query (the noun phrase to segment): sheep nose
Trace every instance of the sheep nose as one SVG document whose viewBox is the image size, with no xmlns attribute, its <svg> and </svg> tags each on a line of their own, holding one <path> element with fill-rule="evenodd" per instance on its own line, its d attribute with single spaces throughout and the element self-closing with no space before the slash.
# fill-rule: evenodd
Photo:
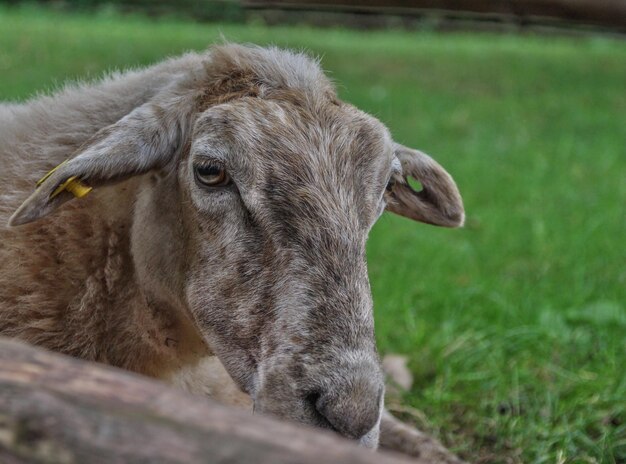
<svg viewBox="0 0 626 464">
<path fill-rule="evenodd" d="M 340 434 L 349 438 L 358 439 L 364 436 L 374 428 L 379 422 L 382 406 L 384 387 L 378 376 L 370 372 L 370 374 L 357 377 L 347 378 L 338 385 L 333 385 L 331 389 L 321 393 L 313 398 L 315 408 L 329 423 Z"/>
</svg>

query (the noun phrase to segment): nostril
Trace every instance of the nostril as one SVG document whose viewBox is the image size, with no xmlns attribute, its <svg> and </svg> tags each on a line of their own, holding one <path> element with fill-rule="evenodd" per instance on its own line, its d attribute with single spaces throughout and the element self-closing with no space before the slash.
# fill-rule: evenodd
<svg viewBox="0 0 626 464">
<path fill-rule="evenodd" d="M 319 392 L 311 392 L 305 396 L 305 402 L 310 405 L 312 405 L 314 409 L 317 409 L 316 405 L 321 395 Z"/>
<path fill-rule="evenodd" d="M 320 427 L 326 428 L 336 432 L 340 432 L 333 425 L 319 409 L 321 394 L 320 392 L 311 392 L 305 396 L 304 401 L 308 406 L 312 415 L 316 417 L 319 428 Z"/>
</svg>

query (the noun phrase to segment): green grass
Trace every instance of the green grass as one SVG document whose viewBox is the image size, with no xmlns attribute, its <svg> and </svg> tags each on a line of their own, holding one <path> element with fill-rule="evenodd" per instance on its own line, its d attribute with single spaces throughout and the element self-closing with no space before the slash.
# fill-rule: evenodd
<svg viewBox="0 0 626 464">
<path fill-rule="evenodd" d="M 303 47 L 323 56 L 323 64 L 338 83 L 342 97 L 384 120 L 398 141 L 430 152 L 454 175 L 464 196 L 469 220 L 463 230 L 444 230 L 385 215 L 372 231 L 368 252 L 381 351 L 407 353 L 416 381 L 404 402 L 421 412 L 415 421 L 473 462 L 626 463 L 626 209 L 626 46 L 610 39 L 391 32 L 360 32 L 254 25 L 203 25 L 110 16 L 62 16 L 40 10 L 0 10 L 0 99 L 21 99 L 55 88 L 68 79 L 95 77 L 105 70 L 150 63 L 187 49 L 203 49 L 222 34 L 232 40 Z"/>
</svg>

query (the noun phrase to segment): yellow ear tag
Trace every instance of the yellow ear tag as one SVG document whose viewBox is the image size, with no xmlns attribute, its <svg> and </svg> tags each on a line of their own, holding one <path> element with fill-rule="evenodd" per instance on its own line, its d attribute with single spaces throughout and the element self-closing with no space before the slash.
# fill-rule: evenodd
<svg viewBox="0 0 626 464">
<path fill-rule="evenodd" d="M 55 167 L 46 174 L 40 179 L 36 182 L 36 187 L 38 187 L 50 177 L 55 171 L 68 162 L 68 160 L 65 160 L 60 164 Z"/>
<path fill-rule="evenodd" d="M 66 190 L 73 194 L 77 198 L 81 198 L 88 194 L 93 188 L 84 184 L 79 180 L 77 176 L 72 176 L 60 185 L 54 190 L 50 196 L 51 199 L 55 197 L 61 193 Z"/>
<path fill-rule="evenodd" d="M 55 197 L 66 190 L 73 194 L 77 198 L 81 198 L 88 194 L 93 188 L 86 185 L 79 180 L 77 176 L 72 176 L 62 183 L 54 190 L 50 196 L 51 199 Z M 36 183 L 36 187 L 38 187 L 54 173 L 57 169 L 65 164 L 68 159 L 51 170 Z"/>
</svg>

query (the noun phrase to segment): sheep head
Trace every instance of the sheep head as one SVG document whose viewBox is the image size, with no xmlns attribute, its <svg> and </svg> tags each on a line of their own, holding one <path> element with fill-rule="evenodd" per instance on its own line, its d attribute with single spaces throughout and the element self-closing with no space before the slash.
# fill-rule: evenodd
<svg viewBox="0 0 626 464">
<path fill-rule="evenodd" d="M 426 154 L 395 144 L 382 122 L 337 99 L 332 86 L 312 60 L 279 50 L 226 46 L 213 51 L 208 61 L 193 73 L 87 141 L 70 160 L 49 175 L 11 218 L 12 226 L 36 221 L 76 195 L 60 187 L 71 178 L 93 189 L 139 176 L 141 180 L 134 202 L 131 245 L 138 282 L 151 301 L 169 301 L 185 315 L 242 390 L 250 394 L 258 411 L 330 429 L 375 448 L 383 403 L 383 382 L 375 344 L 372 302 L 365 258 L 365 244 L 369 231 L 385 209 L 422 222 L 449 227 L 463 224 L 463 205 L 451 176 Z M 406 180 L 410 176 L 420 181 L 424 189 L 416 193 Z"/>
</svg>

